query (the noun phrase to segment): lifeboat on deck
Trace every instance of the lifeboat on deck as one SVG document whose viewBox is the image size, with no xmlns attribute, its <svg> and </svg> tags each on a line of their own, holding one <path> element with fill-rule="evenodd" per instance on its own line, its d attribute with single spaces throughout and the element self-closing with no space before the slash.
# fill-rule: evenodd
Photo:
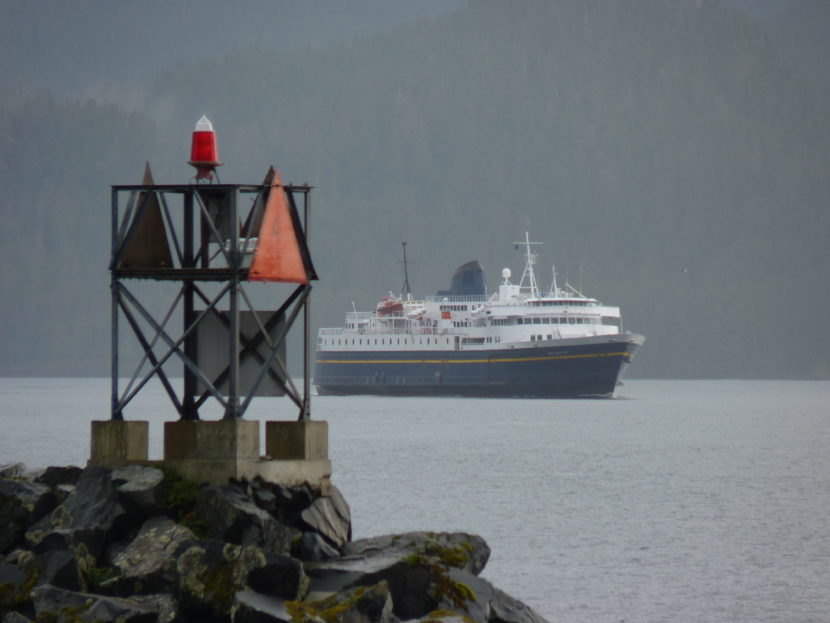
<svg viewBox="0 0 830 623">
<path fill-rule="evenodd" d="M 383 316 L 402 315 L 404 307 L 402 300 L 389 296 L 383 296 L 377 306 L 376 311 L 379 316 Z"/>
</svg>

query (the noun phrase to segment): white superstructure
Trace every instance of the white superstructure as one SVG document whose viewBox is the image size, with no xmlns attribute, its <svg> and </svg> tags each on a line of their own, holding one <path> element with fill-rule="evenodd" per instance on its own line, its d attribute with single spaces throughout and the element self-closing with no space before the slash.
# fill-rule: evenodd
<svg viewBox="0 0 830 623">
<path fill-rule="evenodd" d="M 344 328 L 322 328 L 318 334 L 317 350 L 334 351 L 406 351 L 487 350 L 534 346 L 548 346 L 563 339 L 590 338 L 621 334 L 620 307 L 603 305 L 597 299 L 587 297 L 567 282 L 561 289 L 554 278 L 548 293 L 539 293 L 535 274 L 536 254 L 526 232 L 525 240 L 517 244 L 525 247 L 525 267 L 519 284 L 511 283 L 511 270 L 504 268 L 498 291 L 490 295 L 463 295 L 429 296 L 421 300 L 390 294 L 382 299 L 373 312 L 347 312 Z"/>
</svg>

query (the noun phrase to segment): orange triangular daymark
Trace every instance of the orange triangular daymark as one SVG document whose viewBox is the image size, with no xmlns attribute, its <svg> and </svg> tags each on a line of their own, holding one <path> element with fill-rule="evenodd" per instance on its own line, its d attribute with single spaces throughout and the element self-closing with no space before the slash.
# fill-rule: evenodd
<svg viewBox="0 0 830 623">
<path fill-rule="evenodd" d="M 274 174 L 268 199 L 266 204 L 258 239 L 248 276 L 249 281 L 266 281 L 308 284 L 309 280 L 302 257 L 298 237 L 282 185 L 280 173 L 277 169 Z"/>
</svg>

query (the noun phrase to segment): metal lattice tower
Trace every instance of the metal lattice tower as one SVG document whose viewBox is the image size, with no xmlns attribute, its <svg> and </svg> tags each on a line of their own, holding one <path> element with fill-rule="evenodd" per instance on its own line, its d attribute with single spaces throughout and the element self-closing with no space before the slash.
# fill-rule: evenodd
<svg viewBox="0 0 830 623">
<path fill-rule="evenodd" d="M 262 185 L 217 184 L 155 185 L 148 165 L 142 185 L 112 187 L 112 253 L 111 257 L 112 371 L 111 419 L 122 420 L 124 410 L 153 376 L 158 378 L 183 421 L 200 420 L 199 409 L 211 398 L 221 403 L 225 419 L 241 418 L 256 395 L 286 395 L 299 407 L 299 421 L 310 418 L 309 313 L 310 282 L 317 279 L 307 245 L 311 186 L 282 185 L 279 172 L 271 168 Z M 126 321 L 144 354 L 123 391 L 119 388 L 119 328 Z M 302 392 L 294 383 L 287 371 L 285 336 L 302 314 L 304 327 Z M 294 287 L 275 309 L 256 310 L 247 289 L 252 282 L 288 283 Z M 133 287 L 138 280 L 176 285 L 173 297 L 163 314 L 154 313 Z M 180 393 L 164 366 L 174 357 L 184 365 Z M 171 319 L 178 316 L 182 321 L 180 335 L 173 332 Z"/>
</svg>

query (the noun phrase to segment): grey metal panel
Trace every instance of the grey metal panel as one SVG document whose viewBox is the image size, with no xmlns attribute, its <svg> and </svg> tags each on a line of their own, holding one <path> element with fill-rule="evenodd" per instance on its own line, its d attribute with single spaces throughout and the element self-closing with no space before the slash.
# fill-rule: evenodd
<svg viewBox="0 0 830 623">
<path fill-rule="evenodd" d="M 170 268 L 173 264 L 162 217 L 161 207 L 158 193 L 152 191 L 139 193 L 138 201 L 139 209 L 130 226 L 130 238 L 119 243 L 125 245 L 121 259 L 120 267 L 127 268 Z M 145 168 L 143 184 L 148 185 L 153 185 L 153 178 L 148 162 Z"/>
<path fill-rule="evenodd" d="M 199 324 L 196 331 L 197 337 L 197 364 L 208 379 L 215 380 L 228 366 L 228 350 L 230 337 L 228 312 L 219 312 L 221 319 L 215 314 L 207 314 Z M 252 311 L 239 311 L 240 347 L 239 384 L 239 396 L 249 395 L 262 367 L 262 363 L 267 361 L 271 353 L 271 349 L 267 341 L 262 340 L 255 349 L 256 355 L 245 353 L 245 341 L 250 342 L 262 333 Z M 256 392 L 255 396 L 282 396 L 286 393 L 272 375 L 284 381 L 284 376 L 278 364 L 274 362 L 260 384 Z M 272 344 L 285 331 L 285 320 L 281 317 L 269 333 Z M 285 366 L 285 339 L 277 347 L 277 357 Z M 260 310 L 257 314 L 264 326 L 274 312 Z M 228 396 L 228 385 L 227 378 L 217 388 L 223 395 Z M 206 390 L 204 383 L 198 382 L 196 392 L 200 394 Z"/>
</svg>

